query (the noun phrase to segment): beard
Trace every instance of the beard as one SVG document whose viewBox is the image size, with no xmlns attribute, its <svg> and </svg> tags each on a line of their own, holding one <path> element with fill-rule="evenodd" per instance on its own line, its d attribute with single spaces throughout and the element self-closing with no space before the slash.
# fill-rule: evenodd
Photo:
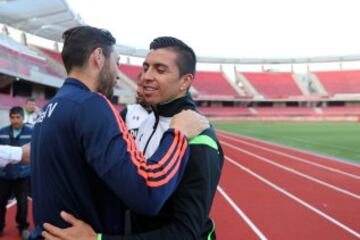
<svg viewBox="0 0 360 240">
<path fill-rule="evenodd" d="M 113 96 L 113 88 L 115 84 L 115 77 L 110 70 L 109 64 L 107 63 L 105 63 L 103 68 L 102 69 L 99 74 L 99 81 L 98 92 L 99 92 L 104 95 L 104 96 L 110 100 Z"/>
</svg>

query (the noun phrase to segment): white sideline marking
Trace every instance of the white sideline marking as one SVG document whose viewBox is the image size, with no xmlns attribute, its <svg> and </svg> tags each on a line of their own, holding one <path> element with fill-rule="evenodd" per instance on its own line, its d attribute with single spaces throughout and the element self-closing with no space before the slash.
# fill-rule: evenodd
<svg viewBox="0 0 360 240">
<path fill-rule="evenodd" d="M 275 146 L 288 149 L 294 151 L 299 152 L 310 155 L 317 156 L 321 157 L 321 158 L 335 162 L 341 163 L 345 165 L 349 165 L 353 167 L 360 168 L 360 164 L 355 163 L 336 158 L 335 158 L 331 156 L 306 150 L 302 149 L 296 148 L 291 147 L 276 143 L 260 139 L 253 137 L 237 134 L 221 130 L 217 129 L 216 131 L 238 137 L 249 139 L 255 141 L 260 142 L 274 146 Z"/>
<path fill-rule="evenodd" d="M 300 172 L 296 170 L 272 161 L 271 160 L 248 151 L 240 148 L 228 143 L 221 141 L 221 144 L 223 144 L 242 152 L 246 154 L 254 157 L 260 160 L 268 163 L 284 170 L 307 179 L 334 190 L 347 195 L 353 197 L 357 199 L 360 199 L 360 195 L 356 194 L 344 189 L 338 187 L 313 177 Z"/>
<path fill-rule="evenodd" d="M 347 176 L 355 179 L 360 180 L 360 176 L 356 175 L 346 172 L 330 167 L 304 159 L 305 158 L 298 157 L 285 153 L 265 147 L 260 146 L 252 143 L 247 142 L 243 140 L 241 140 L 235 137 L 230 137 L 225 135 L 221 135 L 221 137 L 229 139 L 248 145 L 264 150 L 269 152 L 278 154 L 279 155 L 294 159 L 294 160 L 306 163 L 321 168 Z"/>
<path fill-rule="evenodd" d="M 15 205 L 16 205 L 17 201 L 15 200 L 13 200 L 9 203 L 8 203 L 6 207 L 7 209 Z"/>
<path fill-rule="evenodd" d="M 219 185 L 217 188 L 218 192 L 222 195 L 231 206 L 240 216 L 249 226 L 256 234 L 259 238 L 261 240 L 267 240 L 267 239 L 264 235 L 255 225 L 247 216 L 236 204 L 227 194 Z"/>
<path fill-rule="evenodd" d="M 13 200 L 9 203 L 8 203 L 6 207 L 7 209 L 13 206 L 17 203 L 16 199 L 14 200 Z M 27 199 L 30 201 L 32 201 L 32 198 L 28 196 Z"/>
<path fill-rule="evenodd" d="M 342 223 L 330 216 L 311 205 L 280 187 L 261 176 L 252 171 L 239 163 L 230 158 L 226 156 L 225 155 L 225 159 L 237 167 L 248 173 L 278 191 L 302 205 L 312 211 L 324 218 L 343 229 L 344 230 L 357 237 L 358 238 L 360 238 L 360 233 L 359 233 Z"/>
</svg>

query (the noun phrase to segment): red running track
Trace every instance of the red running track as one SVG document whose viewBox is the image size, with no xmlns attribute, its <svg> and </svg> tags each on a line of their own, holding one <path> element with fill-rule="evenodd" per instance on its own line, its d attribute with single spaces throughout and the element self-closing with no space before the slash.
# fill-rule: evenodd
<svg viewBox="0 0 360 240">
<path fill-rule="evenodd" d="M 239 136 L 219 131 L 218 135 L 227 156 L 220 185 L 229 197 L 251 222 L 257 232 L 257 239 L 360 239 L 360 166 L 330 159 L 322 156 L 287 148 L 246 137 Z M 220 233 L 229 231 L 227 225 L 217 224 L 220 239 L 251 239 L 240 229 L 245 228 L 239 226 L 237 231 L 232 228 L 233 237 L 221 238 Z M 212 214 L 217 219 L 222 209 L 215 204 L 220 200 L 216 199 Z"/>
<path fill-rule="evenodd" d="M 215 198 L 211 215 L 215 219 L 218 239 L 222 240 L 255 239 L 332 239 L 341 240 L 360 239 L 360 166 L 332 159 L 326 157 L 281 146 L 234 134 L 218 131 L 218 135 L 225 152 L 226 159 L 218 193 Z M 8 240 L 18 239 L 14 221 L 15 207 L 10 207 L 7 217 L 7 226 L 4 238 Z"/>
<path fill-rule="evenodd" d="M 4 229 L 4 234 L 0 239 L 9 240 L 19 240 L 20 238 L 19 232 L 17 231 L 15 218 L 16 214 L 16 204 L 17 203 L 13 202 L 9 204 L 8 205 L 6 219 L 6 225 Z M 28 203 L 29 209 L 29 213 L 28 218 L 29 222 L 31 222 L 32 216 L 31 206 L 31 202 L 29 199 Z M 31 224 L 29 229 L 31 229 L 33 228 L 32 224 Z"/>
</svg>

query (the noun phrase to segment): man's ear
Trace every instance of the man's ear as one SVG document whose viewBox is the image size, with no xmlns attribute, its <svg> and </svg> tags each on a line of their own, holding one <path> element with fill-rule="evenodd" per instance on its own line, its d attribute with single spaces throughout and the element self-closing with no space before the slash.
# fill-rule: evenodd
<svg viewBox="0 0 360 240">
<path fill-rule="evenodd" d="M 187 74 L 183 76 L 181 81 L 182 81 L 180 85 L 180 90 L 182 91 L 186 90 L 190 88 L 194 79 L 193 75 L 191 74 Z"/>
<path fill-rule="evenodd" d="M 91 54 L 90 58 L 95 65 L 96 66 L 101 70 L 104 65 L 105 60 L 105 56 L 104 56 L 102 48 L 96 48 Z"/>
</svg>

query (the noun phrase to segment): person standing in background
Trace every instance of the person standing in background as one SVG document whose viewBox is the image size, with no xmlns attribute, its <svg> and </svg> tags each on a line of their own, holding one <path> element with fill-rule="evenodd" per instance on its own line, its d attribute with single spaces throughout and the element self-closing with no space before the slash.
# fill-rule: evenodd
<svg viewBox="0 0 360 240">
<path fill-rule="evenodd" d="M 9 198 L 14 195 L 17 201 L 17 207 L 16 220 L 19 233 L 22 239 L 28 239 L 29 235 L 29 231 L 28 230 L 29 224 L 27 220 L 28 210 L 27 197 L 29 193 L 30 166 L 28 164 L 19 163 L 15 164 L 10 164 L 5 167 L 0 169 L 0 234 L 2 236 L 5 225 L 6 206 Z M 24 125 L 24 112 L 22 107 L 17 106 L 10 109 L 9 115 L 10 119 L 10 125 L 1 129 L 0 130 L 0 144 L 14 146 L 23 146 L 31 141 L 32 129 Z"/>
<path fill-rule="evenodd" d="M 24 121 L 25 125 L 31 128 L 33 127 L 36 121 L 40 115 L 40 109 L 36 106 L 36 102 L 34 98 L 28 98 L 26 101 L 24 108 Z"/>
</svg>

